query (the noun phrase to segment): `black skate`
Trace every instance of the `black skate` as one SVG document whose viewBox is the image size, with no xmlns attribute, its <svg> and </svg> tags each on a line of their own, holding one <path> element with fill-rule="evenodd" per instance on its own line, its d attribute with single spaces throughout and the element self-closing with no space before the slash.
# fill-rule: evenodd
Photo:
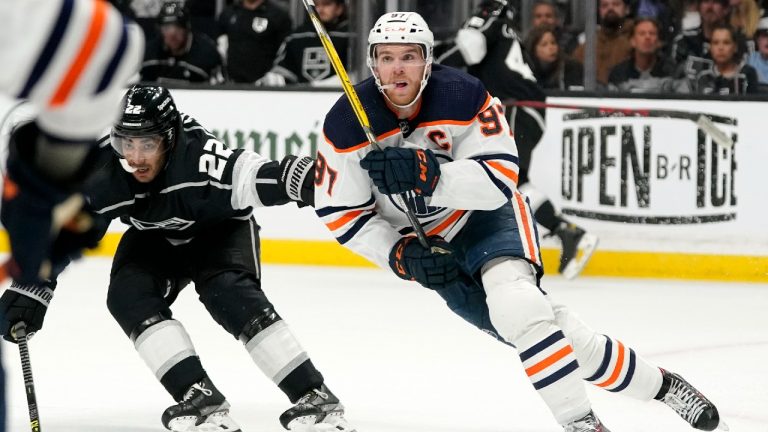
<svg viewBox="0 0 768 432">
<path fill-rule="evenodd" d="M 588 414 L 580 419 L 576 420 L 564 425 L 564 432 L 611 432 L 602 423 L 592 410 Z"/>
<path fill-rule="evenodd" d="M 562 248 L 559 268 L 558 272 L 568 279 L 574 279 L 584 268 L 594 252 L 598 244 L 598 238 L 591 234 L 587 233 L 582 229 L 574 224 L 570 223 L 561 223 L 554 233 L 561 241 Z"/>
<path fill-rule="evenodd" d="M 162 416 L 162 423 L 168 429 L 175 432 L 241 432 L 240 428 L 229 416 L 229 404 L 208 378 L 204 377 L 200 382 L 194 384 L 189 388 L 180 402 L 166 409 Z"/>
<path fill-rule="evenodd" d="M 666 393 L 659 399 L 671 408 L 692 426 L 697 429 L 707 431 L 712 431 L 716 429 L 729 430 L 725 422 L 721 422 L 717 408 L 700 392 L 679 375 L 662 369 L 663 377 L 662 389 L 668 389 Z"/>
<path fill-rule="evenodd" d="M 348 432 L 357 432 L 354 428 L 348 424 L 344 417 L 344 408 L 337 397 L 323 384 L 319 389 L 314 389 L 299 399 L 295 405 L 283 413 L 279 419 L 284 428 L 291 431 L 309 431 L 318 432 L 325 431 Z"/>
</svg>

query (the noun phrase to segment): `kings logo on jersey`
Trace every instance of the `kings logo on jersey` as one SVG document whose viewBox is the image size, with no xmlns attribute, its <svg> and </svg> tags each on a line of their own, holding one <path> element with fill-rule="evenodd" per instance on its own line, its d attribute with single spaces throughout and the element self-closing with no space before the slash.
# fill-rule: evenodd
<svg viewBox="0 0 768 432">
<path fill-rule="evenodd" d="M 267 29 L 268 25 L 268 19 L 263 17 L 255 17 L 252 22 L 252 29 L 257 33 L 261 33 L 265 31 Z"/>
<path fill-rule="evenodd" d="M 304 49 L 302 60 L 302 75 L 310 81 L 321 80 L 327 78 L 331 72 L 331 66 L 323 47 L 309 47 Z"/>
<path fill-rule="evenodd" d="M 130 221 L 133 226 L 140 230 L 151 230 L 155 229 L 176 230 L 180 231 L 188 228 L 194 224 L 194 221 L 190 221 L 175 217 L 163 221 L 155 222 L 149 222 L 143 221 L 130 217 Z"/>
</svg>

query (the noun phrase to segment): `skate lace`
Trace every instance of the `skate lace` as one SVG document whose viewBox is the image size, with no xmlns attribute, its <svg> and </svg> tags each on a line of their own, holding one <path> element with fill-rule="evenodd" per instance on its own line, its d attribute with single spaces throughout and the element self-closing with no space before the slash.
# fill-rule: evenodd
<svg viewBox="0 0 768 432">
<path fill-rule="evenodd" d="M 707 403 L 691 388 L 684 383 L 675 379 L 670 390 L 664 397 L 664 402 L 674 410 L 690 424 L 694 424 L 701 414 L 707 407 Z"/>
<path fill-rule="evenodd" d="M 303 404 L 310 403 L 318 395 L 321 399 L 326 400 L 330 397 L 328 394 L 317 389 L 313 389 L 313 390 L 300 398 L 297 404 Z"/>
<path fill-rule="evenodd" d="M 183 400 L 184 402 L 188 401 L 194 397 L 197 390 L 206 396 L 213 396 L 213 391 L 209 389 L 205 388 L 204 384 L 200 383 L 194 383 L 190 388 L 184 395 Z"/>
</svg>

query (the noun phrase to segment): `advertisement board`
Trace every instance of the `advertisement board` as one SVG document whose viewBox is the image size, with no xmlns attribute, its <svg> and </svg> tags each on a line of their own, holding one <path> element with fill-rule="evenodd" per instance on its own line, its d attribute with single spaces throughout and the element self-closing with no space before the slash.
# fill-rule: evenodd
<svg viewBox="0 0 768 432">
<path fill-rule="evenodd" d="M 532 183 L 552 200 L 567 217 L 600 237 L 600 247 L 584 273 L 594 275 L 768 281 L 768 204 L 764 190 L 768 174 L 763 166 L 768 157 L 768 147 L 764 142 L 764 115 L 768 102 L 592 98 L 556 98 L 549 98 L 546 103 L 569 107 L 547 109 L 547 130 L 533 154 L 530 176 Z M 322 137 L 323 116 L 343 93 L 339 90 L 313 92 L 218 90 L 173 90 L 178 109 L 194 117 L 230 147 L 250 149 L 276 160 L 287 154 L 314 154 Z M 347 265 L 371 265 L 338 245 L 311 209 L 287 206 L 254 210 L 260 225 L 265 262 Z M 544 238 L 542 251 L 547 271 L 556 270 L 559 253 L 557 242 Z M 115 222 L 99 253 L 111 254 L 125 226 Z M 703 116 L 730 140 L 727 146 L 717 142 L 698 120 Z M 0 99 L 0 118 L 6 118 L 14 103 Z M 25 111 L 20 106 L 10 118 Z"/>
</svg>

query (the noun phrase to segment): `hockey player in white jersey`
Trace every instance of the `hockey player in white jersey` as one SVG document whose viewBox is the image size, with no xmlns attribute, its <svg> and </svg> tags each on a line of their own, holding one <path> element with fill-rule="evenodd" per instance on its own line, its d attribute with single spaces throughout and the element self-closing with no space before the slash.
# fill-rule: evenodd
<svg viewBox="0 0 768 432">
<path fill-rule="evenodd" d="M 12 260 L 5 270 L 21 283 L 14 290 L 8 289 L 0 300 L 0 327 L 22 316 L 33 316 L 36 309 L 47 307 L 47 299 L 35 291 L 25 289 L 23 284 L 38 283 L 47 278 L 61 257 L 78 254 L 84 247 L 93 247 L 93 228 L 86 223 L 60 235 L 62 226 L 80 212 L 83 200 L 77 188 L 90 167 L 88 161 L 97 136 L 117 118 L 120 95 L 128 79 L 137 72 L 143 53 L 144 38 L 138 27 L 132 26 L 107 2 L 99 0 L 1 0 L 0 5 L 0 92 L 4 96 L 29 101 L 37 113 L 28 135 L 10 139 L 16 146 L 10 148 L 5 171 L 0 219 L 9 236 Z M 5 430 L 3 374 L 0 368 L 0 432 Z M 26 331 L 30 334 L 38 329 L 29 321 Z M 4 330 L 9 340 L 16 340 Z"/>
<path fill-rule="evenodd" d="M 565 431 L 608 431 L 591 409 L 582 379 L 603 389 L 643 400 L 662 400 L 696 429 L 713 431 L 720 423 L 717 407 L 678 375 L 654 366 L 616 339 L 595 332 L 540 288 L 542 271 L 536 227 L 527 199 L 518 191 L 518 153 L 499 100 L 490 95 L 479 80 L 454 69 L 433 64 L 433 35 L 420 15 L 408 12 L 383 14 L 369 34 L 368 63 L 374 76 L 355 86 L 383 150 L 375 149 L 367 140 L 348 101 L 342 97 L 328 113 L 324 125 L 325 142 L 319 149 L 315 177 L 316 212 L 340 243 L 404 279 L 413 280 L 437 292 L 454 312 L 475 326 L 517 349 L 530 381 Z M 452 252 L 440 255 L 420 245 L 395 194 L 406 194 L 432 245 Z"/>
<path fill-rule="evenodd" d="M 144 38 L 138 26 L 131 24 L 107 2 L 98 0 L 5 0 L 0 3 L 0 65 L 0 90 L 4 95 L 28 101 L 37 111 L 33 129 L 21 139 L 11 139 L 18 145 L 9 149 L 2 202 L 2 222 L 9 235 L 13 260 L 8 270 L 15 279 L 24 283 L 40 282 L 50 275 L 54 253 L 76 251 L 90 244 L 70 233 L 66 239 L 59 236 L 60 228 L 79 211 L 83 201 L 77 190 L 80 182 L 90 168 L 89 157 L 98 137 L 117 117 L 120 97 L 128 79 L 136 74 L 143 54 Z"/>
</svg>

